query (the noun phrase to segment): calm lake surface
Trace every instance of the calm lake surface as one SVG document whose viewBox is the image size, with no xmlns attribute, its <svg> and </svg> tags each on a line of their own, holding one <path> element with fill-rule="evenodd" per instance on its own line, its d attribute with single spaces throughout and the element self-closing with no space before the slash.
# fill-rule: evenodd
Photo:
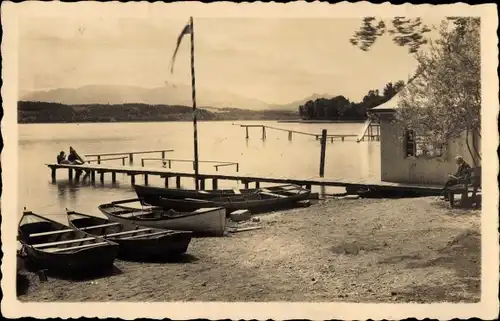
<svg viewBox="0 0 500 321">
<path fill-rule="evenodd" d="M 63 149 L 68 155 L 69 145 L 73 146 L 81 156 L 85 154 L 170 149 L 175 151 L 167 153 L 167 158 L 193 160 L 193 126 L 191 122 L 163 122 L 157 123 L 40 124 L 19 124 L 19 210 L 24 207 L 36 213 L 44 214 L 57 221 L 65 222 L 65 208 L 99 216 L 98 205 L 107 202 L 135 196 L 128 176 L 117 174 L 117 184 L 112 185 L 110 174 L 106 175 L 104 184 L 100 183 L 98 175 L 94 184 L 89 182 L 69 183 L 67 170 L 58 170 L 56 184 L 51 182 L 50 171 L 45 164 L 56 162 L 56 155 Z M 198 122 L 199 160 L 239 162 L 239 174 L 295 178 L 317 177 L 319 173 L 320 143 L 313 137 L 295 134 L 292 141 L 288 141 L 288 133 L 268 129 L 266 141 L 261 140 L 261 128 L 250 128 L 250 140 L 245 140 L 245 129 L 233 124 L 265 124 L 270 126 L 319 134 L 324 127 L 331 134 L 359 134 L 363 127 L 362 123 L 307 124 L 267 122 Z M 380 148 L 378 142 L 355 142 L 355 136 L 344 141 L 327 142 L 325 177 L 357 180 L 369 178 L 380 180 Z M 172 171 L 192 171 L 192 163 L 172 162 Z M 134 166 L 141 166 L 141 158 L 161 158 L 161 153 L 134 155 Z M 216 173 L 213 163 L 199 163 L 200 173 Z M 219 167 L 220 174 L 236 174 L 235 166 Z M 163 180 L 156 177 L 149 177 L 149 185 L 163 186 Z M 218 188 L 237 187 L 237 183 L 221 181 Z M 146 167 L 162 167 L 161 161 L 146 161 Z M 182 179 L 183 187 L 192 188 L 194 184 L 193 179 Z M 121 160 L 104 162 L 104 164 L 121 165 Z M 142 176 L 135 179 L 137 184 L 143 184 Z M 207 188 L 212 188 L 209 181 Z"/>
</svg>

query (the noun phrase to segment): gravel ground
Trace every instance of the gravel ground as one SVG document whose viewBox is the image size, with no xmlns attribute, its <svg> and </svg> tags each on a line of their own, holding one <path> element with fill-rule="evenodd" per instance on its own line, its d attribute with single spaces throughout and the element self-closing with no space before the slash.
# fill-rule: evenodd
<svg viewBox="0 0 500 321">
<path fill-rule="evenodd" d="M 257 301 L 299 301 L 388 302 L 480 302 L 480 211 L 451 209 L 443 202 L 430 198 L 389 200 L 379 199 L 337 200 L 322 201 L 309 207 L 257 216 L 261 221 L 241 224 L 245 226 L 262 225 L 262 229 L 236 233 L 226 237 L 193 239 L 186 255 L 179 263 L 136 263 L 117 260 L 115 264 L 117 272 L 113 275 L 90 280 L 72 281 L 49 277 L 48 282 L 40 283 L 35 274 L 22 270 L 23 294 L 18 296 L 21 301 Z"/>
</svg>

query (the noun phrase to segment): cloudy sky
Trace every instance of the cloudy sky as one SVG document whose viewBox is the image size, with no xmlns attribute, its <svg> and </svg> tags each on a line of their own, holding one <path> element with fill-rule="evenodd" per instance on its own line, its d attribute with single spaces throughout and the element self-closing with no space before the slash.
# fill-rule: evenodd
<svg viewBox="0 0 500 321">
<path fill-rule="evenodd" d="M 195 19 L 195 58 L 197 87 L 230 92 L 272 103 L 286 103 L 306 97 L 314 93 L 335 95 L 340 93 L 353 100 L 360 100 L 369 89 L 382 88 L 388 81 L 406 80 L 416 67 L 415 59 L 404 48 L 396 47 L 388 37 L 382 37 L 368 53 L 350 45 L 349 38 L 360 25 L 361 19 L 330 19 L 210 18 Z M 169 67 L 177 36 L 189 19 L 157 19 L 103 18 L 57 18 L 22 19 L 19 23 L 19 88 L 21 92 L 100 84 L 129 85 L 145 87 L 161 87 L 167 82 L 172 83 L 190 84 L 189 41 L 186 37 L 178 53 L 174 74 L 170 73 Z M 440 19 L 425 21 L 437 25 Z"/>
</svg>

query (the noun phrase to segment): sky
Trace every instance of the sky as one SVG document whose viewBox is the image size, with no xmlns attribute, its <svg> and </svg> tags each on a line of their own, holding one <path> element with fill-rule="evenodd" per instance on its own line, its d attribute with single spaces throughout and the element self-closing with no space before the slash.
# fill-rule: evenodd
<svg viewBox="0 0 500 321">
<path fill-rule="evenodd" d="M 390 81 L 407 80 L 416 68 L 416 59 L 404 48 L 396 46 L 388 36 L 380 38 L 369 52 L 364 52 L 350 44 L 349 39 L 360 25 L 362 19 L 317 18 L 200 18 L 194 20 L 196 86 L 221 92 L 225 91 L 275 104 L 282 104 L 305 98 L 313 94 L 343 95 L 354 101 L 359 101 L 371 89 L 381 89 Z M 21 93 L 38 90 L 81 87 L 87 85 L 129 85 L 149 88 L 165 86 L 165 82 L 190 85 L 190 38 L 185 37 L 178 52 L 174 73 L 170 74 L 170 62 L 175 46 L 177 37 L 189 18 L 184 19 L 90 18 L 81 17 L 76 18 L 53 17 L 24 19 L 19 21 L 19 88 Z M 423 20 L 428 23 L 438 25 L 440 20 Z"/>
</svg>

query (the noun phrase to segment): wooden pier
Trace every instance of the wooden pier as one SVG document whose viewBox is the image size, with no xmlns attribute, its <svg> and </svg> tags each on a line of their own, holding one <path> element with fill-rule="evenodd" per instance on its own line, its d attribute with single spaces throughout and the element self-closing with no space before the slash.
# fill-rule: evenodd
<svg viewBox="0 0 500 321">
<path fill-rule="evenodd" d="M 288 140 L 292 141 L 293 137 L 293 134 L 303 135 L 308 136 L 315 137 L 316 140 L 320 140 L 322 134 L 311 133 L 294 130 L 275 127 L 265 125 L 255 124 L 247 125 L 243 124 L 239 124 L 240 127 L 245 128 L 246 132 L 245 138 L 249 140 L 249 128 L 261 128 L 262 132 L 262 140 L 265 140 L 267 138 L 266 131 L 268 129 L 272 130 L 288 132 Z M 345 141 L 346 138 L 357 137 L 359 135 L 351 134 L 330 134 L 326 136 L 328 141 L 329 139 L 333 144 L 334 140 L 338 140 Z"/>
<path fill-rule="evenodd" d="M 441 191 L 441 186 L 428 186 L 405 184 L 394 183 L 378 181 L 348 181 L 340 179 L 316 177 L 293 178 L 269 177 L 263 177 L 240 175 L 206 174 L 200 173 L 198 176 L 200 189 L 206 190 L 206 180 L 211 180 L 212 184 L 212 189 L 218 189 L 218 181 L 223 180 L 240 182 L 244 184 L 245 188 L 249 188 L 250 184 L 254 183 L 256 188 L 259 188 L 261 183 L 292 184 L 303 186 L 309 189 L 314 186 L 346 187 L 346 193 L 356 193 L 360 190 L 373 190 L 398 193 L 416 193 L 420 195 L 439 195 Z M 175 188 L 181 188 L 181 178 L 195 179 L 195 174 L 188 172 L 176 172 L 162 168 L 150 168 L 126 166 L 109 166 L 88 164 L 80 165 L 56 164 L 46 164 L 51 170 L 52 181 L 56 181 L 56 170 L 67 169 L 69 180 L 73 180 L 73 171 L 87 171 L 90 175 L 90 179 L 94 182 L 96 173 L 100 174 L 100 179 L 103 183 L 106 174 L 111 174 L 112 181 L 115 182 L 117 173 L 122 173 L 131 177 L 131 184 L 135 184 L 136 180 L 136 176 L 144 176 L 144 184 L 148 184 L 148 176 L 158 176 L 164 179 L 165 183 L 165 187 L 169 187 L 169 178 L 175 177 Z"/>
</svg>

